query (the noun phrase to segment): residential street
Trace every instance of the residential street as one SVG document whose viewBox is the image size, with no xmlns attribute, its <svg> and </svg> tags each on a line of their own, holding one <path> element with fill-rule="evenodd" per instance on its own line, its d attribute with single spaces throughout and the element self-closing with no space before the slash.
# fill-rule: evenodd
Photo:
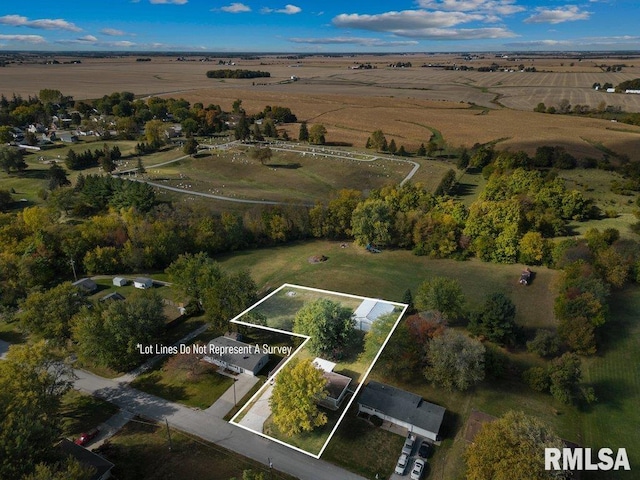
<svg viewBox="0 0 640 480">
<path fill-rule="evenodd" d="M 132 414 L 163 422 L 167 420 L 171 427 L 217 444 L 269 466 L 271 460 L 274 469 L 290 474 L 302 480 L 364 480 L 364 478 L 322 460 L 318 460 L 237 427 L 213 415 L 209 412 L 188 407 L 139 391 L 122 382 L 123 378 L 107 379 L 82 370 L 75 369 L 74 388 L 113 403 L 126 413 L 119 415 L 116 423 L 123 422 Z M 10 344 L 0 339 L 0 359 L 4 357 Z M 243 386 L 243 390 L 251 384 L 250 380 Z"/>
<path fill-rule="evenodd" d="M 295 476 L 303 480 L 364 480 L 361 477 L 322 460 L 318 460 L 253 434 L 203 411 L 173 403 L 152 395 L 144 393 L 112 380 L 106 379 L 81 370 L 74 370 L 77 377 L 75 388 L 111 402 L 121 408 L 142 416 L 161 421 L 168 420 L 169 426 L 217 444 L 267 465 L 270 458 L 274 468 Z"/>
</svg>

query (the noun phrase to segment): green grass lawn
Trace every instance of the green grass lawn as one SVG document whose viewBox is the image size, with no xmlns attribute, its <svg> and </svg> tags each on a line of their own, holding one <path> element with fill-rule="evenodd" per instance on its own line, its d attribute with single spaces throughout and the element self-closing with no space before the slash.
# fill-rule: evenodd
<svg viewBox="0 0 640 480">
<path fill-rule="evenodd" d="M 386 478 L 390 475 L 399 456 L 404 440 L 402 436 L 374 427 L 363 420 L 356 417 L 355 408 L 346 415 L 324 453 L 322 458 L 368 478 L 376 478 L 376 473 L 381 478 Z"/>
<path fill-rule="evenodd" d="M 103 400 L 79 392 L 75 390 L 71 390 L 63 396 L 60 412 L 62 417 L 62 435 L 74 439 L 82 433 L 95 428 L 115 414 L 119 409 L 115 406 Z"/>
<path fill-rule="evenodd" d="M 26 335 L 21 331 L 20 323 L 17 319 L 11 322 L 7 322 L 3 320 L 0 320 L 0 339 L 13 344 L 20 344 L 26 342 Z"/>
<path fill-rule="evenodd" d="M 251 469 L 255 472 L 263 472 L 266 478 L 277 480 L 294 480 L 292 477 L 276 470 L 271 471 L 261 464 L 216 445 L 199 439 L 195 439 L 179 431 L 170 430 L 172 449 L 169 450 L 167 432 L 164 426 L 157 426 L 139 418 L 135 418 L 99 449 L 99 453 L 116 465 L 111 474 L 119 480 L 154 480 L 177 479 L 222 480 L 233 478 L 242 479 L 243 471 Z"/>
<path fill-rule="evenodd" d="M 498 417 L 511 409 L 521 410 L 545 421 L 563 438 L 588 447 L 626 447 L 632 466 L 640 462 L 640 408 L 640 323 L 636 320 L 640 308 L 640 288 L 631 287 L 610 297 L 611 319 L 603 329 L 600 353 L 593 358 L 583 359 L 584 382 L 594 387 L 599 400 L 595 405 L 581 409 L 559 403 L 550 396 L 532 391 L 515 377 L 502 380 L 487 379 L 475 390 L 465 393 L 444 391 L 429 384 L 419 374 L 410 382 L 386 378 L 374 368 L 371 378 L 386 382 L 419 394 L 428 401 L 444 406 L 448 412 L 443 429 L 445 439 L 430 461 L 431 469 L 430 478 L 460 479 L 464 477 L 462 454 L 467 446 L 463 438 L 466 419 L 474 408 Z M 351 244 L 343 250 L 337 242 L 312 241 L 265 250 L 243 252 L 219 259 L 229 269 L 248 268 L 263 291 L 270 291 L 285 282 L 355 294 L 399 301 L 407 287 L 414 292 L 421 282 L 435 276 L 454 277 L 461 283 L 469 308 L 479 308 L 485 296 L 494 291 L 503 291 L 515 302 L 517 310 L 516 321 L 530 330 L 543 327 L 553 328 L 556 324 L 553 313 L 554 281 L 558 272 L 536 267 L 536 279 L 528 288 L 517 284 L 522 265 L 496 265 L 473 261 L 460 262 L 416 257 L 405 251 L 385 251 L 375 255 Z M 353 452 L 334 446 L 332 440 L 327 449 L 328 458 L 342 464 L 357 463 L 361 451 Z M 524 351 L 508 352 L 511 361 L 521 369 L 541 362 Z M 325 254 L 329 260 L 320 264 L 308 264 L 307 257 Z M 610 477 L 593 473 L 585 478 L 604 479 Z M 388 472 L 397 458 L 389 458 Z M 342 459 L 336 461 L 335 447 Z"/>
<path fill-rule="evenodd" d="M 159 396 L 170 401 L 182 403 L 188 406 L 203 409 L 210 407 L 234 382 L 231 378 L 218 374 L 215 366 L 202 363 L 203 373 L 192 377 L 186 370 L 167 368 L 167 361 L 164 361 L 156 368 L 137 377 L 131 384 L 134 388 Z"/>
<path fill-rule="evenodd" d="M 542 267 L 533 268 L 536 273 L 535 281 L 527 288 L 517 284 L 524 266 L 490 264 L 475 260 L 460 262 L 449 260 L 437 260 L 416 256 L 405 250 L 386 250 L 379 254 L 372 254 L 352 243 L 346 248 L 341 248 L 339 242 L 318 240 L 259 250 L 238 252 L 218 259 L 228 270 L 248 269 L 262 292 L 271 291 L 284 283 L 289 283 L 393 301 L 402 301 L 404 292 L 409 288 L 414 294 L 421 283 L 436 276 L 445 276 L 455 278 L 460 282 L 470 309 L 480 309 L 486 295 L 497 291 L 506 293 L 517 306 L 516 320 L 521 324 L 533 328 L 555 325 L 553 313 L 553 294 L 550 289 L 558 272 Z M 313 255 L 325 255 L 329 259 L 325 262 L 310 265 L 308 258 Z"/>
<path fill-rule="evenodd" d="M 412 165 L 392 160 L 377 160 L 369 163 L 350 159 L 326 158 L 320 154 L 310 153 L 303 155 L 299 153 L 274 151 L 272 159 L 263 166 L 258 160 L 251 159 L 245 148 L 225 152 L 214 151 L 210 154 L 187 159 L 161 167 L 149 169 L 147 173 L 150 180 L 189 190 L 233 197 L 260 200 L 291 201 L 312 203 L 318 200 L 326 200 L 334 190 L 345 188 L 353 188 L 367 191 L 391 183 L 398 183 L 411 171 Z"/>
</svg>

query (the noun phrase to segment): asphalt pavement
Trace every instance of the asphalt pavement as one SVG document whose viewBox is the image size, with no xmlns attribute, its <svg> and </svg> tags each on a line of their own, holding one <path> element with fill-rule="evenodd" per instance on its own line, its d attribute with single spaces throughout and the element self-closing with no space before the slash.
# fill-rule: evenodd
<svg viewBox="0 0 640 480">
<path fill-rule="evenodd" d="M 327 462 L 319 460 L 249 432 L 201 410 L 183 406 L 137 390 L 129 386 L 79 370 L 75 370 L 76 377 L 75 388 L 103 399 L 135 414 L 158 421 L 167 421 L 171 427 L 219 445 L 262 463 L 268 466 L 271 460 L 273 468 L 304 480 L 365 480 L 361 477 Z"/>
</svg>

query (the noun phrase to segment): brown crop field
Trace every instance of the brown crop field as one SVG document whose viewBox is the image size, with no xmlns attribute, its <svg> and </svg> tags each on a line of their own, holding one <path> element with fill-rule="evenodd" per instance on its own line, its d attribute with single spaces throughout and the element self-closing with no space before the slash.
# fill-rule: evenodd
<svg viewBox="0 0 640 480">
<path fill-rule="evenodd" d="M 266 55 L 255 60 L 233 59 L 236 68 L 268 70 L 272 77 L 252 80 L 210 79 L 204 74 L 209 70 L 230 67 L 192 57 L 182 62 L 171 56 L 154 56 L 150 62 L 136 62 L 134 57 L 83 58 L 81 64 L 46 65 L 33 63 L 13 64 L 0 70 L 0 94 L 37 95 L 41 88 L 55 88 L 77 99 L 97 98 L 115 91 L 130 91 L 139 96 L 162 95 L 230 108 L 233 101 L 239 98 L 248 113 L 256 113 L 268 105 L 289 106 L 300 120 L 324 124 L 328 131 L 327 140 L 362 148 L 371 132 L 379 128 L 410 152 L 429 140 L 434 131 L 440 132 L 448 145 L 455 147 L 499 141 L 499 148 L 523 149 L 532 154 L 539 145 L 562 145 L 576 156 L 600 158 L 603 152 L 592 145 L 597 144 L 634 159 L 640 145 L 640 127 L 620 126 L 605 120 L 582 117 L 539 114 L 532 111 L 537 104 L 556 105 L 562 100 L 595 108 L 603 102 L 630 112 L 640 112 L 640 95 L 615 94 L 592 90 L 595 82 L 615 84 L 640 77 L 639 58 L 625 58 L 622 72 L 605 72 L 600 65 L 615 63 L 615 59 L 523 58 L 499 58 L 493 55 L 466 60 L 459 56 L 413 54 L 392 56 L 353 56 L 331 57 L 313 56 L 295 60 Z M 500 72 L 479 72 L 476 68 L 493 63 L 500 65 Z M 293 139 L 297 137 L 299 124 L 282 125 Z M 395 61 L 412 62 L 412 68 L 388 68 Z M 475 68 L 469 71 L 428 67 L 428 65 L 452 68 L 461 66 Z M 521 66 L 537 68 L 537 72 L 522 72 L 517 69 Z M 352 67 L 367 63 L 375 68 L 360 70 Z"/>
</svg>

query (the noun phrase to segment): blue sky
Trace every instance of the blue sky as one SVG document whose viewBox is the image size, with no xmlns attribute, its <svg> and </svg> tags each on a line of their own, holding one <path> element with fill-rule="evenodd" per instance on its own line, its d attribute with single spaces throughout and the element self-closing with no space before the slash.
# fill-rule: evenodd
<svg viewBox="0 0 640 480">
<path fill-rule="evenodd" d="M 236 52 L 410 52 L 515 50 L 640 50 L 640 0 L 585 0 L 578 2 L 555 0 L 538 1 L 524 0 L 418 0 L 327 2 L 292 0 L 159 0 L 48 1 L 34 0 L 20 3 L 4 0 L 0 9 L 0 50 L 79 50 Z"/>
</svg>

